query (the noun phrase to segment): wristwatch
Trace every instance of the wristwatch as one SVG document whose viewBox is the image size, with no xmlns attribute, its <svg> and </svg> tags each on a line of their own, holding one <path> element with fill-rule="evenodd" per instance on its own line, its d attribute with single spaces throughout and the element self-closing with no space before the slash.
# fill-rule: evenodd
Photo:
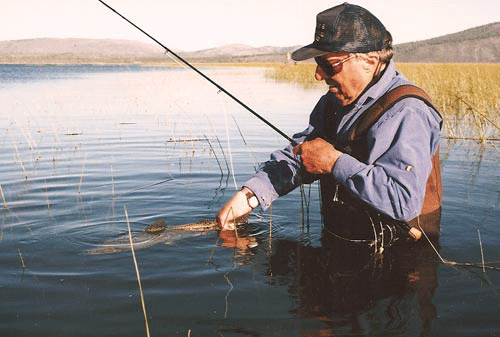
<svg viewBox="0 0 500 337">
<path fill-rule="evenodd" d="M 241 191 L 244 193 L 247 199 L 248 206 L 252 208 L 252 209 L 256 208 L 259 204 L 259 202 L 257 198 L 252 191 L 247 188 L 243 188 Z"/>
</svg>

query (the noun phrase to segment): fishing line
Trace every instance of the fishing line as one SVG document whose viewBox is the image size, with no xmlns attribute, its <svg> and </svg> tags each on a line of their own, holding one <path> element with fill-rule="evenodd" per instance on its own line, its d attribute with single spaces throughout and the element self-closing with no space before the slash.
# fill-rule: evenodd
<svg viewBox="0 0 500 337">
<path fill-rule="evenodd" d="M 232 115 L 232 118 L 238 131 L 247 151 L 249 154 L 251 158 L 254 168 L 254 169 L 257 173 L 257 168 L 258 164 L 256 158 L 254 154 L 249 147 L 238 124 L 235 118 L 234 119 L 234 115 Z"/>
<path fill-rule="evenodd" d="M 176 58 L 188 67 L 194 71 L 212 84 L 218 89 L 223 92 L 228 96 L 266 124 L 283 137 L 285 138 L 294 146 L 298 145 L 295 141 L 252 109 L 229 92 L 195 67 L 171 50 L 145 31 L 121 14 L 102 0 L 97 0 L 105 6 L 148 37 L 160 46 L 165 49 L 165 51 Z"/>
</svg>

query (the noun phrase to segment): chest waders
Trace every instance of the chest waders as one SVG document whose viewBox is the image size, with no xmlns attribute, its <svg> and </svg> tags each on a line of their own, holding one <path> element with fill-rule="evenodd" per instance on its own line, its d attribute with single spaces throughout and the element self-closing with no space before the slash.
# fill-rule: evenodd
<svg viewBox="0 0 500 337">
<path fill-rule="evenodd" d="M 322 212 L 325 229 L 335 236 L 354 242 L 366 242 L 387 247 L 398 241 L 412 240 L 416 241 L 420 239 L 423 230 L 427 235 L 438 236 L 440 226 L 442 190 L 439 156 L 439 148 L 432 158 L 432 169 L 426 184 L 426 190 L 422 210 L 418 216 L 407 222 L 395 220 L 375 210 L 365 203 L 354 197 L 330 175 L 326 175 L 320 179 L 322 202 Z M 410 97 L 419 99 L 435 110 L 428 95 L 421 89 L 412 85 L 402 85 L 388 92 L 369 107 L 357 120 L 350 130 L 346 142 L 339 143 L 332 134 L 327 136 L 327 140 L 342 152 L 349 154 L 361 162 L 367 163 L 369 152 L 367 141 L 367 136 L 370 129 L 388 109 L 401 100 Z M 325 114 L 326 125 L 336 125 L 334 112 Z"/>
</svg>

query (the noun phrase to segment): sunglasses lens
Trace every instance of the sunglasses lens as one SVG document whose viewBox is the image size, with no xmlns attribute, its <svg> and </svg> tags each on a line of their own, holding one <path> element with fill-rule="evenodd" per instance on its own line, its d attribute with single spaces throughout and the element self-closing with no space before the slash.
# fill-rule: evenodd
<svg viewBox="0 0 500 337">
<path fill-rule="evenodd" d="M 328 61 L 321 57 L 315 57 L 315 60 L 318 66 L 324 71 L 327 76 L 333 76 L 335 72 L 332 66 Z"/>
</svg>

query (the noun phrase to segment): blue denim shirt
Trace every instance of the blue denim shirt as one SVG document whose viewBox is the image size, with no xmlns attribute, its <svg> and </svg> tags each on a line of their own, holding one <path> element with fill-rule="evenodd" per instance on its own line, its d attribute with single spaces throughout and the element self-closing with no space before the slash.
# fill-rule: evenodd
<svg viewBox="0 0 500 337">
<path fill-rule="evenodd" d="M 408 221 L 420 214 L 425 193 L 426 183 L 432 167 L 431 160 L 439 145 L 442 119 L 439 114 L 420 100 L 415 98 L 407 98 L 395 104 L 373 125 L 368 134 L 369 155 L 366 162 L 362 162 L 347 154 L 342 154 L 336 162 L 332 174 L 336 181 L 343 185 L 352 195 L 360 199 L 375 209 L 397 220 Z M 329 93 L 322 96 L 311 114 L 307 129 L 294 135 L 293 139 L 299 143 L 319 137 L 325 133 L 324 114 L 328 105 L 332 106 L 334 113 L 340 114 L 338 125 L 334 125 L 336 139 L 341 140 L 347 136 L 348 131 L 356 120 L 368 107 L 385 93 L 395 87 L 405 84 L 412 84 L 396 70 L 391 60 L 378 82 L 365 91 L 349 110 L 345 111 L 337 102 L 333 94 Z M 300 155 L 293 155 L 292 151 L 293 147 L 290 145 L 284 149 L 272 153 L 270 160 L 261 164 L 256 174 L 244 184 L 254 192 L 264 210 L 268 208 L 275 199 L 288 193 L 301 184 L 317 180 L 320 176 L 308 174 L 301 165 Z"/>
</svg>

